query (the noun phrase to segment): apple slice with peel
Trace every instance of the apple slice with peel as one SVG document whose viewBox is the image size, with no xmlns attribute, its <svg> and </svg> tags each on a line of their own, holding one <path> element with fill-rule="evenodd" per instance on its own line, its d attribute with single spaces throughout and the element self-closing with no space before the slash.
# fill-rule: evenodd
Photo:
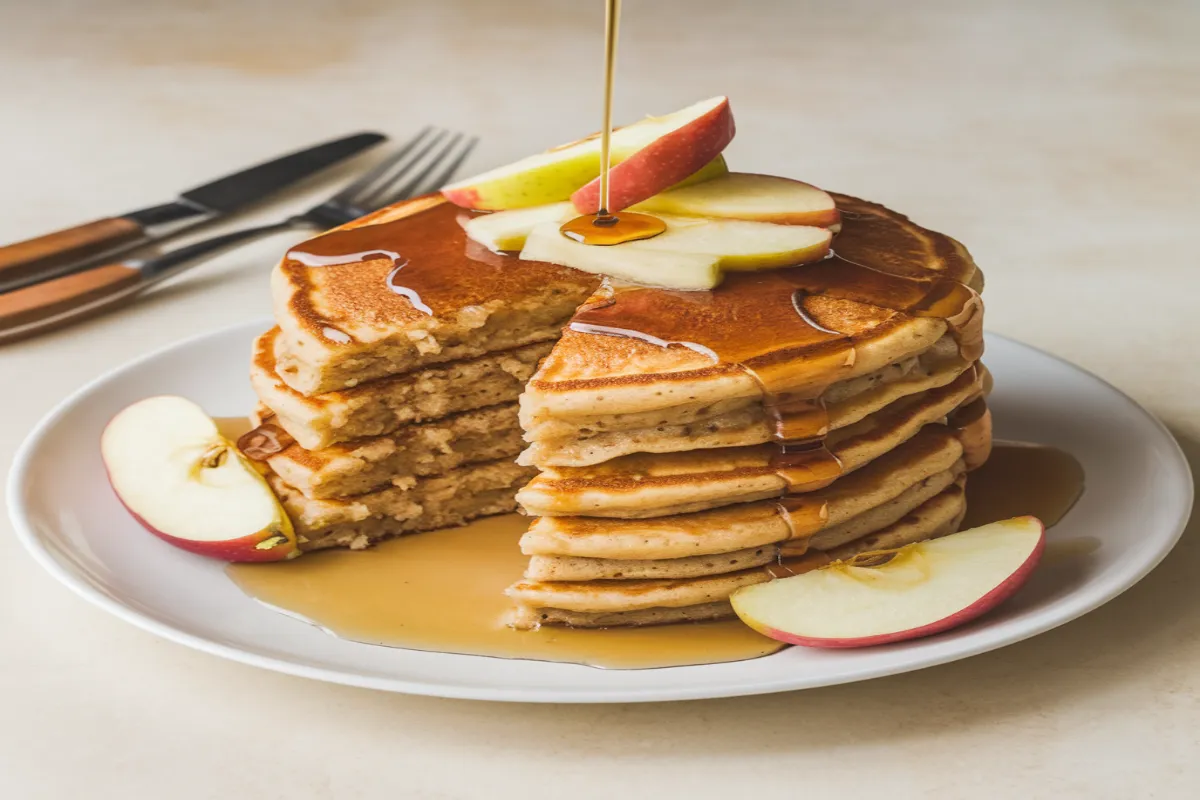
<svg viewBox="0 0 1200 800">
<path fill-rule="evenodd" d="M 840 216 L 833 198 L 821 189 L 800 181 L 768 175 L 741 173 L 730 173 L 703 183 L 671 189 L 647 198 L 630 210 L 652 214 L 663 213 L 678 215 L 750 220 L 780 224 L 820 226 L 836 230 L 840 225 Z"/>
<path fill-rule="evenodd" d="M 101 452 L 111 485 L 120 501 L 144 527 L 167 542 L 194 553 L 230 561 L 277 561 L 300 555 L 292 523 L 259 471 L 229 440 L 222 436 L 213 420 L 195 403 L 178 396 L 155 396 L 139 401 L 119 412 L 109 423 L 101 436 Z"/>
<path fill-rule="evenodd" d="M 689 290 L 709 289 L 719 284 L 723 271 L 768 269 L 816 261 L 828 254 L 832 235 L 827 229 L 735 220 L 721 220 L 659 215 L 668 226 L 665 232 L 653 238 L 604 247 L 583 244 L 561 235 L 558 222 L 543 222 L 531 230 L 520 255 L 521 259 L 545 261 L 648 285 Z"/>
<path fill-rule="evenodd" d="M 594 135 L 451 184 L 442 189 L 442 194 L 451 202 L 462 207 L 483 210 L 501 210 L 529 207 L 568 200 L 574 192 L 600 174 L 600 135 Z M 711 113 L 722 105 L 730 118 L 728 126 L 733 129 L 727 98 L 718 97 L 664 116 L 648 118 L 613 131 L 610 143 L 610 156 L 613 164 L 618 164 L 653 143 Z M 698 160 L 691 159 L 691 154 L 681 155 L 672 151 L 695 144 L 695 136 L 667 139 L 675 144 L 658 155 L 663 158 L 678 158 L 694 165 L 678 177 L 653 191 L 664 189 L 704 168 L 714 177 L 727 171 L 723 160 L 714 161 L 721 148 Z M 634 170 L 631 181 L 637 182 L 640 170 Z"/>
<path fill-rule="evenodd" d="M 849 648 L 896 642 L 942 632 L 978 617 L 1012 595 L 1032 573 L 1044 551 L 1045 535 L 1042 521 L 1027 515 L 900 548 L 892 559 L 878 566 L 854 566 L 854 558 L 799 575 L 740 589 L 731 598 L 735 612 L 749 626 L 771 638 L 792 644 L 826 648 Z"/>
<path fill-rule="evenodd" d="M 719 96 L 689 109 L 702 112 L 683 125 L 662 135 L 608 170 L 609 185 L 608 212 L 619 211 L 670 188 L 695 173 L 720 154 L 736 134 L 734 120 L 728 99 Z M 580 214 L 596 214 L 600 208 L 600 181 L 598 177 L 571 195 L 571 202 Z"/>
</svg>

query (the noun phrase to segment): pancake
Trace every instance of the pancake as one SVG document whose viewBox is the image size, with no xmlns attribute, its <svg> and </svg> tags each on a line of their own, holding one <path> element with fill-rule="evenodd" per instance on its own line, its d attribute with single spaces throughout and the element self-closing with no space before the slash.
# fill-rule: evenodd
<svg viewBox="0 0 1200 800">
<path fill-rule="evenodd" d="M 511 460 L 521 450 L 523 443 L 514 402 L 451 415 L 431 422 L 407 426 L 385 436 L 358 439 L 310 451 L 295 443 L 267 459 L 267 464 L 283 481 L 309 497 L 319 499 L 361 494 L 389 485 L 410 486 L 414 478 L 441 474 L 464 465 L 504 458 Z"/>
<path fill-rule="evenodd" d="M 600 282 L 598 277 L 569 268 L 531 261 L 498 255 L 467 239 L 460 223 L 471 215 L 436 196 L 428 196 L 397 204 L 294 247 L 271 274 L 274 314 L 281 331 L 276 352 L 278 374 L 289 387 L 306 396 L 342 390 L 369 381 L 428 366 L 557 339 L 563 325 Z"/>
<path fill-rule="evenodd" d="M 309 498 L 273 473 L 267 475 L 268 482 L 281 501 L 301 539 L 301 549 L 308 550 L 339 546 L 361 549 L 384 537 L 462 524 L 478 516 L 509 512 L 515 509 L 514 490 L 529 478 L 530 470 L 506 459 L 460 467 L 437 476 L 417 479 L 406 485 L 348 497 L 323 499 Z"/>
<path fill-rule="evenodd" d="M 528 514 L 539 516 L 582 515 L 600 517 L 639 518 L 688 513 L 726 505 L 779 497 L 788 485 L 772 463 L 779 449 L 773 443 L 755 446 L 656 454 L 634 454 L 589 467 L 546 468 L 518 494 L 518 501 Z M 944 387 L 897 401 L 848 427 L 832 432 L 825 441 L 829 452 L 840 462 L 844 474 L 849 474 L 913 437 L 924 425 L 937 422 L 982 391 L 980 376 L 972 369 Z"/>
<path fill-rule="evenodd" d="M 548 342 L 490 353 L 479 358 L 438 365 L 339 391 L 308 397 L 290 388 L 278 374 L 275 353 L 280 334 L 277 327 L 256 339 L 250 378 L 261 403 L 275 413 L 277 422 L 305 449 L 314 450 L 339 442 L 391 433 L 404 425 L 435 419 L 454 413 L 514 401 L 552 344 Z"/>
<path fill-rule="evenodd" d="M 824 508 L 824 521 L 812 530 L 793 531 L 780 515 L 775 500 L 740 504 L 688 514 L 632 520 L 574 516 L 537 518 L 520 540 L 522 552 L 531 556 L 557 556 L 602 559 L 671 559 L 728 552 L 769 544 L 839 526 L 895 498 L 913 486 L 954 467 L 964 453 L 958 439 L 944 426 L 928 425 L 905 444 L 825 488 L 804 496 L 816 508 Z"/>
<path fill-rule="evenodd" d="M 532 556 L 525 574 L 526 579 L 541 581 L 571 581 L 657 579 L 678 579 L 720 574 L 774 562 L 783 555 L 802 555 L 806 552 L 832 550 L 892 525 L 949 487 L 962 477 L 964 470 L 961 460 L 951 468 L 929 477 L 910 487 L 896 497 L 843 523 L 821 531 L 807 541 L 783 542 L 727 552 L 658 560 L 585 558 L 566 556 Z"/>
<path fill-rule="evenodd" d="M 755 445 L 772 441 L 775 431 L 775 421 L 760 398 L 735 410 L 701 417 L 695 412 L 707 408 L 689 409 L 689 422 L 675 422 L 665 419 L 667 410 L 657 415 L 653 425 L 629 430 L 619 415 L 611 418 L 624 424 L 613 425 L 607 420 L 591 420 L 597 426 L 580 429 L 572 436 L 535 442 L 521 454 L 520 463 L 542 466 L 588 466 L 637 452 L 654 453 Z M 823 395 L 830 431 L 844 428 L 902 398 L 942 387 L 952 382 L 972 366 L 958 358 L 956 345 L 950 337 L 944 336 L 921 356 L 910 357 L 873 372 L 833 385 Z"/>
<path fill-rule="evenodd" d="M 519 629 L 532 629 L 544 624 L 558 624 L 579 627 L 609 627 L 668 623 L 692 620 L 719 619 L 735 616 L 727 598 L 738 588 L 772 580 L 771 567 L 755 567 L 728 574 L 679 580 L 616 580 L 581 582 L 544 582 L 524 580 L 510 587 L 506 592 L 518 604 L 508 623 Z M 952 533 L 956 530 L 965 511 L 965 496 L 961 485 L 955 484 L 934 497 L 891 526 L 829 551 L 820 558 L 805 560 L 807 568 L 872 550 L 895 547 Z"/>
<path fill-rule="evenodd" d="M 834 241 L 834 260 L 779 270 L 727 274 L 723 283 L 712 292 L 681 292 L 646 288 L 604 287 L 572 319 L 571 325 L 529 384 L 522 398 L 522 423 L 533 441 L 566 435 L 572 427 L 595 427 L 597 418 L 701 407 L 740 398 L 760 398 L 762 389 L 751 371 L 790 391 L 817 394 L 834 383 L 871 373 L 926 349 L 948 332 L 954 333 L 967 352 L 981 349 L 981 306 L 969 290 L 963 296 L 964 305 L 952 331 L 948 319 L 926 312 L 925 303 L 937 304 L 947 279 L 981 289 L 983 277 L 964 248 L 951 238 L 923 228 L 882 206 L 838 195 L 845 225 Z M 806 287 L 817 277 L 822 283 L 816 292 Z M 674 411 L 664 418 L 686 422 Z"/>
</svg>

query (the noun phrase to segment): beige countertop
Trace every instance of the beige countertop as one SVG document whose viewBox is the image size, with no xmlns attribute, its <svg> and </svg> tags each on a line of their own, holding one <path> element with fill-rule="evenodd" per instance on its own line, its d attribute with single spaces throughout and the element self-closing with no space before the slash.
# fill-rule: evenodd
<svg viewBox="0 0 1200 800">
<path fill-rule="evenodd" d="M 1191 529 L 1172 556 L 1140 585 L 1095 613 L 1036 639 L 958 663 L 868 683 L 764 697 L 645 706 L 523 706 L 409 697 L 327 685 L 223 661 L 155 638 L 91 607 L 49 578 L 21 551 L 3 519 L 0 545 L 0 796 L 7 798 L 498 798 L 557 793 L 577 797 L 984 797 L 1177 798 L 1200 796 L 1200 547 Z M 674 109 L 713 93 L 731 96 L 740 132 L 728 155 L 737 170 L 773 171 L 882 201 L 965 241 L 988 274 L 988 326 L 1079 363 L 1135 397 L 1167 421 L 1192 459 L 1200 459 L 1197 215 L 1200 210 L 1200 7 L 1184 3 L 735 3 L 628 0 L 617 96 L 617 119 Z M 483 134 L 472 170 L 504 162 L 597 128 L 600 2 L 177 1 L 43 2 L 0 7 L 0 242 L 143 205 L 242 164 L 354 129 L 375 128 L 400 136 L 430 122 Z M 181 338 L 268 314 L 268 267 L 288 241 L 280 236 L 207 264 L 120 314 L 0 350 L 0 463 L 5 464 L 35 420 L 73 388 L 131 358 Z"/>
</svg>

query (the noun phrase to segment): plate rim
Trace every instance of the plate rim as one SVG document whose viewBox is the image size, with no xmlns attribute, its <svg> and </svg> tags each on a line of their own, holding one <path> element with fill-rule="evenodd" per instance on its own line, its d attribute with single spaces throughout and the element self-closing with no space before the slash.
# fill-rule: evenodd
<svg viewBox="0 0 1200 800">
<path fill-rule="evenodd" d="M 57 423 L 99 387 L 118 379 L 121 375 L 176 349 L 253 326 L 274 324 L 270 318 L 256 318 L 182 338 L 104 371 L 60 400 L 32 427 L 16 450 L 8 475 L 5 498 L 16 537 L 38 565 L 78 596 L 127 623 L 159 637 L 217 657 L 289 675 L 348 686 L 424 696 L 509 702 L 560 703 L 664 702 L 746 696 L 823 687 L 906 673 L 976 656 L 1040 635 L 1081 617 L 1128 591 L 1159 565 L 1176 546 L 1192 514 L 1195 488 L 1191 468 L 1179 443 L 1164 422 L 1128 394 L 1087 369 L 1036 346 L 990 330 L 985 333 L 988 339 L 1001 340 L 1049 358 L 1062 368 L 1082 374 L 1113 393 L 1133 411 L 1147 419 L 1168 444 L 1174 467 L 1169 473 L 1180 486 L 1183 503 L 1173 529 L 1158 551 L 1112 590 L 1086 602 L 1071 603 L 1071 595 L 1059 601 L 1057 613 L 1013 633 L 921 659 L 920 664 L 867 666 L 827 679 L 779 680 L 724 687 L 714 693 L 710 685 L 636 688 L 603 688 L 583 692 L 562 689 L 463 685 L 377 676 L 306 664 L 225 645 L 154 619 L 103 593 L 78 578 L 51 554 L 29 519 L 22 488 L 40 445 Z"/>
</svg>

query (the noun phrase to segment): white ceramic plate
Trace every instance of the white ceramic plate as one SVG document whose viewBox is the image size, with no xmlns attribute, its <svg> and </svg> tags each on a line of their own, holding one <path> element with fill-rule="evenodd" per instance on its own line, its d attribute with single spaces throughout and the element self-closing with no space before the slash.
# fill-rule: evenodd
<svg viewBox="0 0 1200 800">
<path fill-rule="evenodd" d="M 999 437 L 1051 444 L 1072 453 L 1085 466 L 1087 487 L 1082 500 L 1051 533 L 1052 538 L 1100 537 L 1101 547 L 1064 568 L 1043 566 L 1013 599 L 975 623 L 940 636 L 883 647 L 838 652 L 791 648 L 768 657 L 738 663 L 648 670 L 608 671 L 582 666 L 400 650 L 343 641 L 246 598 L 224 575 L 222 564 L 177 550 L 147 534 L 123 511 L 107 485 L 97 446 L 102 428 L 118 409 L 144 396 L 167 393 L 188 396 L 217 416 L 241 415 L 253 405 L 246 364 L 252 338 L 272 324 L 265 319 L 191 339 L 131 363 L 77 391 L 37 426 L 17 454 L 8 489 L 8 503 L 18 536 L 41 565 L 84 598 L 146 630 L 206 652 L 295 675 L 377 689 L 452 697 L 533 702 L 628 702 L 720 697 L 784 691 L 855 681 L 917 669 L 975 655 L 1042 633 L 1092 610 L 1132 586 L 1165 557 L 1179 537 L 1192 505 L 1192 484 L 1187 464 L 1172 437 L 1153 417 L 1120 392 L 1084 371 L 1032 348 L 995 335 L 989 336 L 986 362 L 996 378 L 991 402 Z"/>
</svg>

